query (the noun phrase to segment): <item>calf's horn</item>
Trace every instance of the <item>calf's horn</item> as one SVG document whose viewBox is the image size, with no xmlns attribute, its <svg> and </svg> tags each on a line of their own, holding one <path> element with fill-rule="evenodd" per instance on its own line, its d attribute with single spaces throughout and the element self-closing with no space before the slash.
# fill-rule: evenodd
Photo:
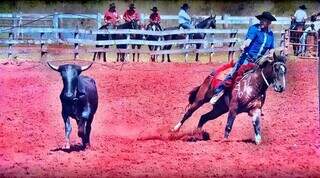
<svg viewBox="0 0 320 178">
<path fill-rule="evenodd" d="M 92 66 L 93 62 L 91 64 L 84 66 L 81 67 L 81 71 L 83 71 L 87 70 Z"/>
<path fill-rule="evenodd" d="M 52 64 L 49 63 L 51 62 L 47 62 L 47 63 L 51 69 L 56 70 L 54 71 L 59 71 L 59 67 Z"/>
</svg>

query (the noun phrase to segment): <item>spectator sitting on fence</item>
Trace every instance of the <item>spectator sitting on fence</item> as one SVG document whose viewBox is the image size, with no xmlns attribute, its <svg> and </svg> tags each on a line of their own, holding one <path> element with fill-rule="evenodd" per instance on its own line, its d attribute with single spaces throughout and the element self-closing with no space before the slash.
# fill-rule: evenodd
<svg viewBox="0 0 320 178">
<path fill-rule="evenodd" d="M 125 21 L 126 22 L 130 22 L 134 20 L 138 22 L 140 22 L 140 14 L 136 9 L 134 4 L 132 4 L 134 3 L 130 4 L 128 9 L 125 12 L 123 16 L 123 18 Z"/>
<path fill-rule="evenodd" d="M 300 5 L 298 11 L 297 9 L 295 13 L 292 17 L 291 23 L 291 27 L 290 28 L 294 30 L 298 26 L 303 26 L 303 28 L 308 17 L 306 12 L 305 10 L 307 9 L 305 5 Z"/>
<path fill-rule="evenodd" d="M 186 3 L 184 3 L 181 7 L 179 13 L 178 12 L 178 17 L 179 27 L 181 27 L 185 29 L 192 29 L 194 28 L 191 22 L 191 18 L 189 14 L 188 13 L 189 9 L 189 5 Z"/>
<path fill-rule="evenodd" d="M 234 75 L 241 66 L 250 63 L 258 63 L 261 57 L 269 50 L 274 49 L 274 37 L 273 33 L 269 27 L 272 21 L 276 21 L 275 17 L 269 12 L 264 12 L 260 15 L 255 16 L 261 23 L 250 26 L 246 36 L 246 39 L 241 46 L 242 53 L 239 59 L 235 64 L 231 71 L 220 85 L 214 90 L 214 95 L 210 101 L 211 104 L 215 104 L 218 99 L 224 94 L 224 90 L 225 86 L 229 86 L 232 81 Z"/>
<path fill-rule="evenodd" d="M 152 7 L 154 8 L 150 9 L 152 12 L 149 17 L 149 23 L 150 21 L 149 25 L 156 25 L 162 32 L 162 29 L 160 25 L 161 19 L 160 15 L 158 11 L 157 7 Z"/>
<path fill-rule="evenodd" d="M 111 3 L 108 10 L 107 9 L 104 16 L 104 20 L 105 24 L 109 27 L 107 28 L 115 28 L 115 27 L 120 20 L 120 18 L 116 10 L 116 7 L 114 3 Z"/>
</svg>

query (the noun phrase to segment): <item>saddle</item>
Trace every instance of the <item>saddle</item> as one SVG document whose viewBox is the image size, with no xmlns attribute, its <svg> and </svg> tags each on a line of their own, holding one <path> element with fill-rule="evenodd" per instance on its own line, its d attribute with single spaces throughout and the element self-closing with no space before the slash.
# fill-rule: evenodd
<svg viewBox="0 0 320 178">
<path fill-rule="evenodd" d="M 223 84 L 227 89 L 231 89 L 245 76 L 252 71 L 256 66 L 256 64 L 254 63 L 250 63 L 242 65 L 236 72 L 233 77 L 232 79 L 224 81 L 225 77 L 229 74 L 232 69 L 233 65 L 234 65 L 232 61 L 232 63 L 225 64 L 221 66 L 220 66 L 214 71 L 209 75 L 214 78 L 211 83 L 212 87 L 215 88 L 221 84 L 222 81 L 223 83 Z"/>
</svg>

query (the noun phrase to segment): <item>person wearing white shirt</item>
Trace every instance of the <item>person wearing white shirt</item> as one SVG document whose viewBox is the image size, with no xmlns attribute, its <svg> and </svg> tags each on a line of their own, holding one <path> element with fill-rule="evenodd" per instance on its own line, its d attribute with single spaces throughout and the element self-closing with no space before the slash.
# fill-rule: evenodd
<svg viewBox="0 0 320 178">
<path fill-rule="evenodd" d="M 307 9 L 305 5 L 301 5 L 301 7 L 300 5 L 298 11 L 297 9 L 294 15 L 295 19 L 297 23 L 305 22 L 307 18 L 307 14 L 305 10 Z"/>
</svg>

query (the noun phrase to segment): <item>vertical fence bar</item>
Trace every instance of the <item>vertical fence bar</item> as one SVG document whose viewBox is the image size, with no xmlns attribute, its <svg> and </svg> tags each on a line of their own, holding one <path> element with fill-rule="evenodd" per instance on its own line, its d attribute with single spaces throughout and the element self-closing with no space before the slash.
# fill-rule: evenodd
<svg viewBox="0 0 320 178">
<path fill-rule="evenodd" d="M 186 64 L 188 56 L 188 52 L 185 53 L 185 59 L 184 61 Z M 186 34 L 186 41 L 190 40 L 189 39 L 189 36 L 192 34 Z M 185 49 L 189 49 L 189 44 L 188 42 L 185 46 Z"/>
<path fill-rule="evenodd" d="M 55 29 L 59 29 L 59 14 L 56 12 L 55 11 L 53 18 L 53 28 Z M 55 32 L 54 35 L 56 40 L 59 40 L 60 38 L 60 34 L 57 32 Z"/>
<path fill-rule="evenodd" d="M 74 60 L 80 59 L 79 58 L 79 43 L 75 42 L 74 45 Z M 79 36 L 78 27 L 74 34 L 74 39 L 79 39 Z"/>
<path fill-rule="evenodd" d="M 96 20 L 97 24 L 97 29 L 99 29 L 102 25 L 102 17 L 101 19 L 102 14 L 99 12 L 98 11 Z"/>
<path fill-rule="evenodd" d="M 128 57 L 130 53 L 125 52 L 127 53 L 124 54 L 124 58 L 126 58 L 123 60 L 128 61 Z M 130 40 L 130 34 L 125 35 L 127 36 L 127 40 Z M 127 45 L 126 49 L 129 49 L 129 45 Z M 120 49 L 121 49 L 121 48 L 120 47 Z"/>
<path fill-rule="evenodd" d="M 41 59 L 43 62 L 43 60 L 47 53 L 47 47 L 45 46 L 44 39 L 44 33 L 42 33 L 44 32 L 40 33 L 40 38 L 41 44 L 40 42 L 41 54 Z"/>
<path fill-rule="evenodd" d="M 10 41 L 14 39 L 14 35 L 12 31 L 10 31 L 9 34 L 9 40 L 10 42 L 8 44 L 8 59 L 11 60 L 12 58 L 13 44 L 13 43 L 14 42 Z"/>
<path fill-rule="evenodd" d="M 235 51 L 231 50 L 233 51 L 228 51 L 228 62 L 230 62 L 230 60 L 234 60 L 234 55 Z M 230 39 L 232 39 L 236 37 L 237 33 L 237 31 L 234 33 L 230 33 Z M 235 46 L 236 42 L 230 42 L 229 44 L 229 48 L 231 48 Z"/>
</svg>

